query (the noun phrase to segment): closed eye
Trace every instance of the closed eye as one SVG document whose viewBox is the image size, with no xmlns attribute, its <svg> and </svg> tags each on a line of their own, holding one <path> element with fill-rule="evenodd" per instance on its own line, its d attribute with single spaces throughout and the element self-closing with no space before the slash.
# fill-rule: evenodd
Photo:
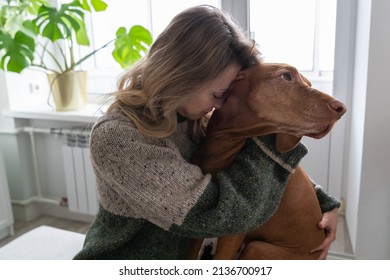
<svg viewBox="0 0 390 280">
<path fill-rule="evenodd" d="M 213 98 L 216 99 L 222 99 L 226 98 L 226 95 L 227 97 L 229 91 L 228 90 L 224 90 L 226 91 L 215 93 L 213 94 Z"/>
<path fill-rule="evenodd" d="M 224 97 L 224 95 L 219 96 L 215 95 L 213 95 L 213 98 L 216 99 L 223 99 Z"/>
</svg>

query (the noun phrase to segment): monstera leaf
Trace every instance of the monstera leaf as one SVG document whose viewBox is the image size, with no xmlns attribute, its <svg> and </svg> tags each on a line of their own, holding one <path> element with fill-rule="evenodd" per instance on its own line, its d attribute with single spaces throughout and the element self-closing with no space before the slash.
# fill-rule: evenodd
<svg viewBox="0 0 390 280">
<path fill-rule="evenodd" d="M 84 21 L 84 12 L 81 5 L 77 0 L 73 2 L 68 4 L 62 4 L 59 10 L 54 7 L 42 6 L 39 8 L 37 18 L 33 21 L 42 36 L 47 38 L 53 42 L 57 40 L 62 39 L 71 38 L 74 31 L 76 33 L 83 29 L 82 32 L 86 34 L 84 24 L 80 24 Z"/>
<path fill-rule="evenodd" d="M 19 73 L 25 68 L 31 65 L 34 58 L 35 43 L 33 38 L 20 31 L 16 33 L 14 37 L 11 36 L 7 33 L 0 31 L 0 52 L 4 52 L 4 54 L 1 58 L 0 63 L 0 68 L 5 70 Z"/>
<path fill-rule="evenodd" d="M 138 25 L 134 25 L 126 34 L 126 28 L 122 27 L 119 28 L 116 33 L 116 37 L 115 48 L 112 54 L 114 58 L 124 69 L 131 65 L 142 57 L 142 54 L 145 53 L 152 42 L 152 37 L 149 31 L 143 27 Z"/>
</svg>

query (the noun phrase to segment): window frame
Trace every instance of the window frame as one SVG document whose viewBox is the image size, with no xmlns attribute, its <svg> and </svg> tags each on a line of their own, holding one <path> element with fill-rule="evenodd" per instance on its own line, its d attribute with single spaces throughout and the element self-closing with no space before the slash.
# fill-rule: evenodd
<svg viewBox="0 0 390 280">
<path fill-rule="evenodd" d="M 234 1 L 236 0 L 221 0 L 221 7 L 232 15 L 233 18 L 247 31 L 247 35 L 253 38 L 253 34 L 250 27 L 250 0 Z M 332 83 L 333 79 L 333 71 L 321 71 L 319 68 L 319 57 L 318 53 L 319 49 L 319 24 L 317 23 L 318 19 L 318 12 L 319 0 L 315 0 L 316 2 L 316 20 L 315 29 L 314 50 L 313 71 L 307 71 L 299 70 L 307 77 L 314 82 L 323 83 Z"/>
</svg>

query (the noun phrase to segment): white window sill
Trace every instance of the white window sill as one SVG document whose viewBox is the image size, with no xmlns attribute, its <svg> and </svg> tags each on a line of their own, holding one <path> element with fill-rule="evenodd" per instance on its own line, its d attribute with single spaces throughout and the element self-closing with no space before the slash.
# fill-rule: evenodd
<svg viewBox="0 0 390 280">
<path fill-rule="evenodd" d="M 106 110 L 108 106 L 97 104 L 91 103 L 86 105 L 85 109 L 77 111 L 56 111 L 47 104 L 40 104 L 35 106 L 23 107 L 15 109 L 5 110 L 1 114 L 6 117 L 10 117 L 20 119 L 52 120 L 53 121 L 64 121 L 75 122 L 94 123 Z"/>
</svg>

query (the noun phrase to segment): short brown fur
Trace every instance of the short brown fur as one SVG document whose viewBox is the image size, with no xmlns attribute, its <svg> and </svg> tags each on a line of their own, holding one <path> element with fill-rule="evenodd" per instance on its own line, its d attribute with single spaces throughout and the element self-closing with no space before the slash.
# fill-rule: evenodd
<svg viewBox="0 0 390 280">
<path fill-rule="evenodd" d="M 276 134 L 276 149 L 280 152 L 287 152 L 296 146 L 304 135 L 319 139 L 328 134 L 337 120 L 347 111 L 345 105 L 331 96 L 312 88 L 311 83 L 292 66 L 285 64 L 262 63 L 240 72 L 236 81 L 232 84 L 231 93 L 222 108 L 214 112 L 208 126 L 207 136 L 204 144 L 194 159 L 205 172 L 213 174 L 228 167 L 245 144 L 248 138 L 270 134 Z M 309 253 L 323 242 L 325 235 L 324 231 L 318 228 L 322 214 L 315 191 L 310 180 L 302 168 L 299 165 L 290 177 L 278 208 L 274 215 L 264 224 L 252 231 L 241 235 L 219 237 L 217 249 L 214 259 L 235 259 L 238 251 L 245 244 L 239 259 L 317 259 L 321 252 Z M 199 250 L 203 240 L 195 240 L 190 248 L 189 259 L 197 259 Z"/>
</svg>

